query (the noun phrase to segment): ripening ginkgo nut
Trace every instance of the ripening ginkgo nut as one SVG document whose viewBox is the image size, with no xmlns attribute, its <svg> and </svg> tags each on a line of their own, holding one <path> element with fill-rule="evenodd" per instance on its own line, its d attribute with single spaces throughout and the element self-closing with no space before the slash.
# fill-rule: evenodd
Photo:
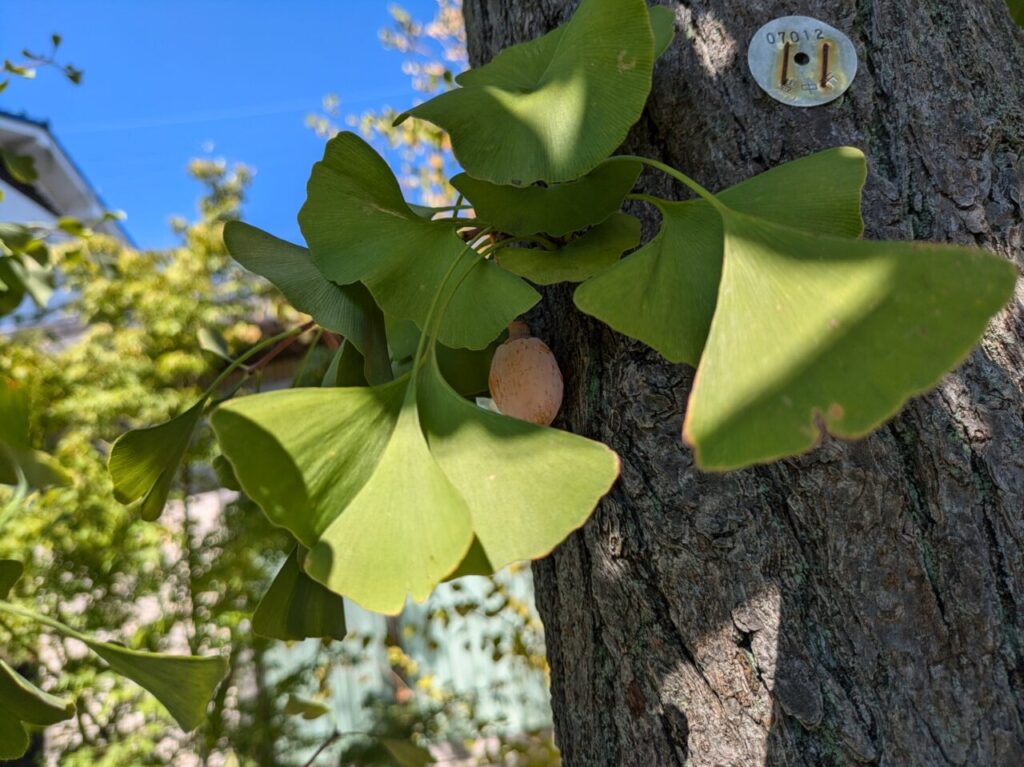
<svg viewBox="0 0 1024 767">
<path fill-rule="evenodd" d="M 510 328 L 510 338 L 496 350 L 490 367 L 489 386 L 492 397 L 502 414 L 544 426 L 550 425 L 558 414 L 563 398 L 563 379 L 554 355 L 544 342 L 537 338 L 529 337 L 527 327 L 523 336 L 521 327 Z"/>
</svg>

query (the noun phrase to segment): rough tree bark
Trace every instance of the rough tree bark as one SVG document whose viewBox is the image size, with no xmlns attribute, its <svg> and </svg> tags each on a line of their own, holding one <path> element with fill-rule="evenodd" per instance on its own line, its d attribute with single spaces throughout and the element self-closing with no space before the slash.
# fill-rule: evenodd
<svg viewBox="0 0 1024 767">
<path fill-rule="evenodd" d="M 567 373 L 567 405 L 562 426 L 607 442 L 623 456 L 623 479 L 586 527 L 535 568 L 539 605 L 547 628 L 557 737 L 567 765 L 1023 765 L 1024 754 L 1024 289 L 1019 288 L 1012 308 L 997 319 L 969 363 L 874 437 L 854 445 L 829 440 L 807 457 L 725 476 L 702 475 L 679 440 L 679 429 L 694 371 L 665 363 L 656 354 L 574 312 L 567 290 L 554 289 L 536 319 Z M 872 165 L 864 208 L 870 236 L 980 244 L 1022 264 L 1024 178 L 1024 40 L 999 0 L 661 0 L 675 9 L 679 34 L 673 48 L 657 67 L 650 106 L 627 148 L 674 164 L 716 189 L 812 151 L 847 143 L 864 148 Z M 862 70 L 850 94 L 831 106 L 804 111 L 779 105 L 757 89 L 745 67 L 746 44 L 763 22 L 792 13 L 808 13 L 847 31 L 859 49 Z M 480 64 L 504 46 L 536 36 L 567 18 L 578 0 L 464 0 L 471 59 Z M 672 193 L 663 180 L 649 177 L 648 188 Z"/>
</svg>

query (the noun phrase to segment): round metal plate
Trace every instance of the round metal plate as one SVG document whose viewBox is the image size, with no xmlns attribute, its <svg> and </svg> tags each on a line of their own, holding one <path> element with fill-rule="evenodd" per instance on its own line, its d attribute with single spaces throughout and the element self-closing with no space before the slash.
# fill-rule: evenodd
<svg viewBox="0 0 1024 767">
<path fill-rule="evenodd" d="M 843 33 L 830 25 L 806 16 L 787 16 L 771 22 L 760 29 L 751 42 L 748 54 L 748 61 L 751 72 L 761 88 L 778 101 L 796 107 L 813 107 L 830 103 L 847 91 L 856 76 L 858 64 L 856 49 L 850 39 Z"/>
</svg>

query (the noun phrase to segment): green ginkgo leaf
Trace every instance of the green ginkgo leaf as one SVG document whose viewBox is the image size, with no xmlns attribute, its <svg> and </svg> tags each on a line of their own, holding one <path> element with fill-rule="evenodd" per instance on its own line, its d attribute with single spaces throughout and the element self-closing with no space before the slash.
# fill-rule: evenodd
<svg viewBox="0 0 1024 767">
<path fill-rule="evenodd" d="M 364 359 L 353 345 L 345 340 L 335 353 L 322 380 L 321 387 L 341 387 L 364 386 L 368 385 Z"/>
<path fill-rule="evenodd" d="M 310 551 L 304 566 L 307 573 L 331 589 L 374 611 L 395 614 L 410 595 L 420 602 L 462 563 L 477 536 L 489 562 L 495 567 L 544 555 L 585 521 L 618 475 L 618 459 L 608 448 L 580 437 L 492 414 L 464 400 L 448 385 L 431 356 L 414 388 L 409 375 L 383 387 L 274 392 L 225 403 L 212 416 L 213 427 L 247 494 L 257 502 L 272 521 L 290 531 Z"/>
<path fill-rule="evenodd" d="M 76 706 L 73 702 L 63 700 L 43 691 L 20 675 L 5 662 L 0 659 L 0 760 L 13 760 L 21 758 L 28 750 L 30 740 L 26 725 L 44 727 L 69 719 L 74 715 Z"/>
<path fill-rule="evenodd" d="M 315 164 L 308 186 L 308 197 L 299 215 L 300 225 L 316 264 L 327 278 L 341 285 L 363 282 L 381 307 L 390 317 L 412 320 L 422 328 L 434 297 L 454 263 L 466 253 L 467 245 L 456 235 L 453 220 L 429 221 L 414 213 L 403 199 L 400 188 L 387 163 L 365 141 L 351 133 L 341 133 L 328 142 L 323 160 Z M 477 259 L 471 266 L 452 302 L 439 334 L 441 342 L 452 347 L 480 349 L 486 347 L 513 319 L 529 310 L 539 299 L 539 294 L 520 279 L 486 260 Z"/>
<path fill-rule="evenodd" d="M 173 481 L 206 405 L 206 398 L 202 398 L 189 409 L 172 419 L 156 426 L 130 431 L 118 438 L 112 447 L 108 462 L 108 469 L 113 482 L 115 497 L 122 503 L 128 504 L 140 501 L 141 518 L 148 521 L 156 520 L 164 509 Z"/>
<path fill-rule="evenodd" d="M 408 741 L 391 738 L 381 738 L 380 743 L 394 761 L 396 767 L 424 767 L 437 763 L 436 760 L 428 750 Z"/>
<path fill-rule="evenodd" d="M 296 547 L 281 568 L 253 616 L 253 630 L 258 636 L 285 641 L 301 641 L 308 638 L 344 639 L 347 631 L 345 619 L 343 599 L 312 579 L 303 571 L 301 564 L 307 554 L 304 548 Z"/>
<path fill-rule="evenodd" d="M 633 188 L 643 167 L 637 162 L 604 162 L 590 173 L 575 181 L 547 186 L 503 186 L 476 179 L 464 173 L 451 179 L 451 184 L 473 204 L 477 217 L 505 233 L 520 236 L 544 233 L 560 237 L 603 221 L 620 208 L 625 197 Z"/>
<path fill-rule="evenodd" d="M 569 22 L 537 40 L 503 49 L 488 65 L 467 71 L 456 78 L 460 87 L 406 111 L 396 122 L 415 116 L 433 123 L 450 133 L 455 157 L 469 175 L 499 184 L 531 184 L 537 181 L 562 182 L 577 179 L 594 169 L 622 143 L 632 125 L 639 119 L 650 91 L 655 49 L 651 22 L 645 0 L 583 0 Z"/>
<path fill-rule="evenodd" d="M 20 561 L 4 559 L 0 561 L 0 600 L 8 598 L 10 593 L 23 574 L 24 570 L 24 565 Z"/>
<path fill-rule="evenodd" d="M 1011 16 L 1020 26 L 1024 27 L 1024 0 L 1007 0 Z"/>
<path fill-rule="evenodd" d="M 640 221 L 629 214 L 616 213 L 557 251 L 551 252 L 538 248 L 528 249 L 522 248 L 503 250 L 498 255 L 498 259 L 503 267 L 539 285 L 549 285 L 564 282 L 582 282 L 616 263 L 624 253 L 639 244 L 641 231 Z"/>
<path fill-rule="evenodd" d="M 666 6 L 657 5 L 650 8 L 650 19 L 655 41 L 655 58 L 659 58 L 670 48 L 675 36 L 675 14 L 673 10 Z"/>
<path fill-rule="evenodd" d="M 117 673 L 137 683 L 155 697 L 168 711 L 183 730 L 192 731 L 205 720 L 207 706 L 217 688 L 227 674 L 228 664 L 224 658 L 217 656 L 184 656 L 136 651 L 120 645 L 96 640 L 85 635 L 79 634 L 75 637 L 84 642 Z"/>
<path fill-rule="evenodd" d="M 31 155 L 17 154 L 11 151 L 0 149 L 0 161 L 6 168 L 9 174 L 17 181 L 26 184 L 31 184 L 38 180 L 38 172 L 35 166 L 35 160 Z"/>
<path fill-rule="evenodd" d="M 724 211 L 725 257 L 718 304 L 687 411 L 684 433 L 703 469 L 726 470 L 797 454 L 814 446 L 824 429 L 841 438 L 863 437 L 897 412 L 909 397 L 928 390 L 964 358 L 986 328 L 989 319 L 1012 297 L 1017 271 L 1010 263 L 979 250 L 918 243 L 871 242 L 815 235 L 731 211 Z"/>
<path fill-rule="evenodd" d="M 289 243 L 242 222 L 232 221 L 225 224 L 224 241 L 233 257 L 245 268 L 267 279 L 281 291 L 294 308 L 309 315 L 323 328 L 341 334 L 359 350 L 368 365 L 367 376 L 371 381 L 382 382 L 391 379 L 383 315 L 365 286 L 359 283 L 340 285 L 327 279 L 320 271 L 307 249 Z"/>
<path fill-rule="evenodd" d="M 621 333 L 639 339 L 672 362 L 698 365 L 717 304 L 722 267 L 723 237 L 721 216 L 705 201 L 671 202 L 650 198 L 663 217 L 659 233 L 641 249 L 580 286 L 573 297 L 578 308 Z M 733 209 L 798 229 L 845 237 L 859 237 L 863 230 L 859 200 L 866 176 L 865 156 L 855 148 L 840 148 L 818 153 L 771 170 L 720 193 L 719 199 Z"/>
<path fill-rule="evenodd" d="M 488 379 L 491 361 L 498 346 L 508 337 L 504 332 L 486 348 L 477 350 L 465 349 L 453 349 L 442 344 L 436 344 L 436 353 L 439 366 L 445 378 L 459 394 L 466 396 L 484 393 L 488 390 Z M 411 369 L 413 356 L 418 346 L 421 334 L 413 322 L 388 320 L 389 343 L 395 363 L 397 374 L 403 374 Z M 366 385 L 354 381 L 351 385 Z"/>
</svg>

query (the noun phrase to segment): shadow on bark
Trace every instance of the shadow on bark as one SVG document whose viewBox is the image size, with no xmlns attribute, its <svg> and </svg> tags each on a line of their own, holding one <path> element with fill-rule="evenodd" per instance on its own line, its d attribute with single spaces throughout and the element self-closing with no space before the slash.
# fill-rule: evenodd
<svg viewBox="0 0 1024 767">
<path fill-rule="evenodd" d="M 804 458 L 722 476 L 700 474 L 678 436 L 693 370 L 665 363 L 655 353 L 580 316 L 572 307 L 571 291 L 554 287 L 530 323 L 559 356 L 567 380 L 563 427 L 607 442 L 623 457 L 623 479 L 585 528 L 535 568 L 539 605 L 547 628 L 557 735 L 568 765 L 1007 765 L 1024 765 L 1024 297 L 1020 291 L 966 366 L 868 440 L 846 444 L 829 439 Z M 1024 178 L 1024 47 L 1000 0 L 817 0 L 688 0 L 662 2 L 676 9 L 678 34 L 674 47 L 658 65 L 649 109 L 628 140 L 626 149 L 675 164 L 715 190 L 819 149 L 845 144 L 863 147 L 872 162 L 864 209 L 870 237 L 982 244 L 1022 263 Z M 861 72 L 850 94 L 828 107 L 802 111 L 777 104 L 756 88 L 746 68 L 746 45 L 762 23 L 793 13 L 811 14 L 849 32 L 861 56 Z M 576 0 L 465 0 L 471 58 L 483 62 L 507 44 L 534 37 L 569 17 Z M 646 192 L 683 197 L 662 178 L 647 176 Z M 652 214 L 639 207 L 649 234 L 657 223 Z"/>
</svg>

